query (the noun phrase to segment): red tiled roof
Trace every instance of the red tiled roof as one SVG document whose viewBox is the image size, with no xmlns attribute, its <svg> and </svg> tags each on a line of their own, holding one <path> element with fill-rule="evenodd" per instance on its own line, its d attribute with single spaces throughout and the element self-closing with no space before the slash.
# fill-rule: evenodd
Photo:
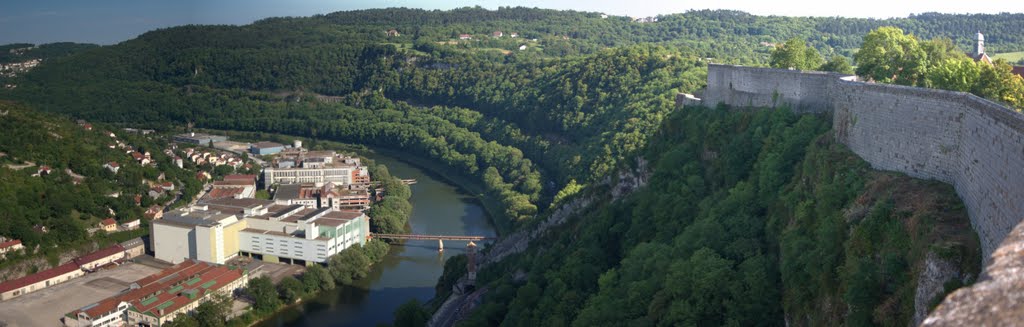
<svg viewBox="0 0 1024 327">
<path fill-rule="evenodd" d="M 1016 75 L 1023 77 L 1024 77 L 1024 66 L 1012 66 L 1012 68 L 1011 72 Z"/>
<path fill-rule="evenodd" d="M 228 180 L 226 179 L 222 181 L 216 181 L 212 184 L 215 186 L 246 186 L 253 185 L 256 183 L 255 182 L 251 180 L 245 181 L 247 180 Z"/>
<path fill-rule="evenodd" d="M 72 262 L 70 262 L 60 266 L 17 279 L 5 282 L 0 284 L 0 293 L 6 292 L 17 289 L 46 280 L 59 276 L 60 276 L 79 269 L 78 265 Z"/>
<path fill-rule="evenodd" d="M 256 180 L 256 175 L 250 175 L 252 174 L 247 175 L 239 174 L 231 174 L 233 175 L 228 175 L 224 176 L 224 180 L 226 181 L 233 180 L 254 181 Z"/>
<path fill-rule="evenodd" d="M 73 262 L 81 266 L 116 254 L 122 252 L 124 252 L 124 248 L 118 244 L 113 245 L 113 246 L 96 251 L 74 259 Z"/>
<path fill-rule="evenodd" d="M 101 221 L 101 225 L 106 226 L 112 225 L 116 225 L 116 220 L 115 220 L 112 218 L 107 218 Z"/>
<path fill-rule="evenodd" d="M 0 244 L 0 249 L 4 249 L 23 243 L 19 240 L 12 240 L 1 243 Z"/>
<path fill-rule="evenodd" d="M 235 187 L 233 188 L 215 188 L 210 191 L 205 197 L 211 199 L 229 198 L 241 193 L 245 189 L 241 188 Z"/>
</svg>

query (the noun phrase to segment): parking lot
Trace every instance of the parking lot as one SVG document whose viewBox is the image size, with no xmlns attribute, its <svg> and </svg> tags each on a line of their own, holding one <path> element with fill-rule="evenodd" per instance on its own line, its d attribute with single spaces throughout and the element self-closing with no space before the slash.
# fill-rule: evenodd
<svg viewBox="0 0 1024 327">
<path fill-rule="evenodd" d="M 114 295 L 125 289 L 133 282 L 144 277 L 160 271 L 160 269 L 146 264 L 127 263 L 117 267 L 86 275 L 58 285 L 27 294 L 11 300 L 0 302 L 0 326 L 5 323 L 9 326 L 61 326 L 61 318 L 66 313 Z"/>
</svg>

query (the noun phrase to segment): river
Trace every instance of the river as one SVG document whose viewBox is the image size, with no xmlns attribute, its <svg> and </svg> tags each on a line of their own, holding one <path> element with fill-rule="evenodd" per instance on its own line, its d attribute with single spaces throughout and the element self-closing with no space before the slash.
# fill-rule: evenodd
<svg viewBox="0 0 1024 327">
<path fill-rule="evenodd" d="M 352 286 L 345 286 L 322 294 L 297 306 L 290 307 L 258 325 L 263 327 L 282 326 L 374 326 L 380 323 L 392 323 L 394 310 L 407 301 L 415 298 L 424 303 L 435 295 L 434 287 L 443 270 L 444 261 L 448 258 L 465 252 L 466 242 L 449 241 L 445 243 L 445 251 L 439 255 L 436 242 L 426 241 L 409 241 L 403 246 L 393 246 L 387 257 L 373 268 L 369 276 Z M 392 175 L 405 179 L 409 178 L 416 179 L 418 183 L 411 186 L 413 211 L 410 218 L 411 232 L 418 234 L 474 235 L 495 236 L 496 232 L 482 206 L 477 199 L 439 177 L 421 169 L 391 157 L 379 154 L 368 154 L 376 162 L 387 166 Z"/>
</svg>

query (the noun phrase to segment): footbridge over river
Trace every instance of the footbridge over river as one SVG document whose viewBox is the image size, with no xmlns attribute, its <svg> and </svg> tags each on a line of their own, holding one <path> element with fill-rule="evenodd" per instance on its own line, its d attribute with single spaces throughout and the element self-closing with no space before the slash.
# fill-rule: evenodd
<svg viewBox="0 0 1024 327">
<path fill-rule="evenodd" d="M 443 240 L 455 241 L 464 241 L 475 242 L 495 240 L 497 238 L 482 236 L 469 236 L 447 235 L 433 235 L 411 234 L 395 234 L 371 233 L 370 237 L 373 238 L 387 239 L 404 240 L 427 240 L 431 241 L 435 240 L 438 241 L 439 252 L 444 250 Z"/>
</svg>

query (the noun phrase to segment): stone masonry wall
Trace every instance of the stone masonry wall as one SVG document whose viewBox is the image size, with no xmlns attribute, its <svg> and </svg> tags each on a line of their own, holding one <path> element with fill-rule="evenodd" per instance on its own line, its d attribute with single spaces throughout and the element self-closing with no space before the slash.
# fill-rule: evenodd
<svg viewBox="0 0 1024 327">
<path fill-rule="evenodd" d="M 914 177 L 939 180 L 953 184 L 965 204 L 973 226 L 979 235 L 984 255 L 987 259 L 1008 234 L 1024 217 L 1024 116 L 992 102 L 966 93 L 891 85 L 857 82 L 838 74 L 718 65 L 708 65 L 708 86 L 704 93 L 703 102 L 708 105 L 723 103 L 735 106 L 772 107 L 786 105 L 803 112 L 832 112 L 835 137 L 876 169 L 902 172 Z"/>
<path fill-rule="evenodd" d="M 808 72 L 793 70 L 774 69 L 734 66 L 709 65 L 707 87 L 702 95 L 706 103 L 713 105 L 719 102 L 733 106 L 764 107 L 773 107 L 786 106 L 800 112 L 819 112 L 831 110 L 832 101 L 830 96 L 832 83 L 844 75 L 821 72 Z M 715 99 L 715 102 L 707 102 L 707 99 Z"/>
</svg>

